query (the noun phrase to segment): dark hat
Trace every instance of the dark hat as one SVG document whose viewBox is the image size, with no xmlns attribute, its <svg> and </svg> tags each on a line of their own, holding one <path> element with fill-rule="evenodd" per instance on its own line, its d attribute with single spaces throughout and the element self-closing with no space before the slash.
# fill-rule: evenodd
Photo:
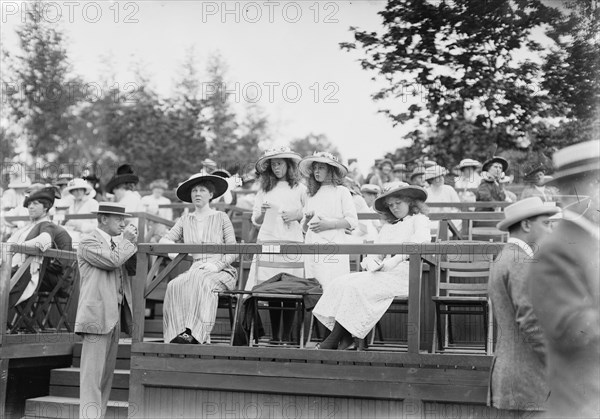
<svg viewBox="0 0 600 419">
<path fill-rule="evenodd" d="M 73 175 L 72 175 L 68 173 L 64 173 L 59 175 L 57 181 L 54 183 L 59 186 L 60 186 L 68 184 L 69 181 L 73 179 Z"/>
<path fill-rule="evenodd" d="M 505 173 L 507 171 L 509 164 L 507 160 L 499 156 L 493 156 L 493 157 L 487 160 L 483 163 L 482 168 L 483 171 L 487 171 L 489 167 L 492 164 L 496 162 L 501 164 L 502 165 L 502 169 Z"/>
<path fill-rule="evenodd" d="M 426 190 L 420 186 L 412 185 L 402 182 L 393 187 L 385 189 L 380 196 L 378 196 L 374 203 L 374 209 L 380 213 L 385 213 L 389 210 L 385 203 L 385 198 L 392 196 L 406 197 L 418 200 L 425 201 L 428 195 Z"/>
<path fill-rule="evenodd" d="M 117 168 L 116 174 L 107 184 L 106 188 L 108 193 L 112 194 L 114 189 L 118 186 L 122 184 L 128 183 L 132 183 L 137 184 L 139 181 L 139 177 L 135 173 L 132 167 L 128 164 L 123 164 Z"/>
<path fill-rule="evenodd" d="M 82 171 L 81 178 L 87 181 L 97 182 L 101 181 L 100 180 L 95 173 L 93 173 L 90 169 L 86 169 Z"/>
<path fill-rule="evenodd" d="M 124 205 L 112 202 L 100 202 L 99 206 L 97 211 L 92 211 L 93 214 L 109 214 L 120 215 L 128 217 L 132 215 L 125 212 L 125 207 Z"/>
<path fill-rule="evenodd" d="M 180 184 L 177 189 L 176 192 L 177 197 L 182 201 L 191 203 L 191 190 L 198 184 L 207 181 L 213 184 L 215 188 L 214 194 L 211 200 L 218 198 L 226 192 L 228 187 L 228 184 L 225 178 L 213 174 L 209 174 L 203 171 L 193 175 L 185 181 Z"/>
<path fill-rule="evenodd" d="M 545 166 L 542 164 L 535 164 L 526 169 L 526 173 L 524 176 L 523 180 L 525 181 L 529 181 L 533 180 L 533 177 L 536 173 L 541 172 L 545 173 Z"/>
<path fill-rule="evenodd" d="M 27 208 L 31 201 L 40 200 L 46 200 L 50 202 L 50 207 L 52 207 L 56 198 L 61 196 L 57 196 L 57 189 L 51 186 L 49 187 L 42 187 L 42 188 L 32 192 L 29 196 L 26 197 L 24 201 L 23 206 Z"/>
<path fill-rule="evenodd" d="M 213 175 L 219 176 L 223 178 L 230 178 L 231 176 L 230 172 L 224 169 L 220 169 L 212 172 L 210 173 Z"/>
</svg>

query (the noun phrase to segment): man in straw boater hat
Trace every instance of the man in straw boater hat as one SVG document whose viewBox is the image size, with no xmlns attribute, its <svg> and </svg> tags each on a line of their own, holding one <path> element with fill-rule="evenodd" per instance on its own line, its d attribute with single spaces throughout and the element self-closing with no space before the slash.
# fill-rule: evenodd
<svg viewBox="0 0 600 419">
<path fill-rule="evenodd" d="M 119 339 L 122 328 L 130 334 L 132 325 L 132 302 L 131 283 L 124 271 L 124 264 L 137 250 L 137 228 L 131 224 L 126 225 L 127 214 L 123 205 L 116 203 L 104 202 L 99 204 L 97 213 L 98 228 L 82 236 L 77 252 L 77 256 L 81 281 L 75 328 L 75 332 L 83 336 L 80 373 L 80 418 L 101 418 L 105 415 L 115 369 Z"/>
<path fill-rule="evenodd" d="M 539 197 L 532 197 L 517 202 L 505 208 L 505 219 L 496 224 L 499 230 L 509 232 L 508 245 L 503 248 L 492 267 L 488 287 L 488 291 L 498 328 L 495 358 L 492 366 L 488 402 L 493 407 L 504 410 L 517 411 L 542 410 L 549 393 L 545 369 L 546 362 L 545 341 L 542 335 L 538 320 L 533 311 L 531 300 L 528 293 L 528 268 L 538 255 L 533 254 L 540 240 L 552 231 L 550 217 L 560 211 L 556 206 L 545 205 Z"/>
<path fill-rule="evenodd" d="M 34 249 L 44 251 L 50 248 L 65 250 L 72 250 L 72 242 L 68 233 L 61 227 L 53 223 L 48 216 L 48 212 L 54 204 L 58 191 L 53 187 L 47 187 L 40 184 L 24 199 L 22 206 L 27 209 L 30 221 L 24 226 L 16 230 L 7 241 L 9 251 L 21 248 L 33 250 Z M 29 270 L 23 274 L 17 283 L 13 284 L 9 294 L 9 307 L 13 307 L 30 298 L 36 290 L 37 284 L 41 280 L 40 290 L 49 291 L 55 286 L 64 269 L 66 261 L 56 258 L 51 259 L 39 257 L 35 257 Z M 17 252 L 12 258 L 12 274 L 25 262 L 27 255 Z"/>
<path fill-rule="evenodd" d="M 483 174 L 480 184 L 477 189 L 476 194 L 476 201 L 506 201 L 507 197 L 504 184 L 501 180 L 503 174 L 507 171 L 509 164 L 507 160 L 499 156 L 493 156 L 493 157 L 484 162 L 482 168 Z M 481 211 L 494 211 L 495 207 L 490 207 L 488 208 L 481 208 Z"/>
<path fill-rule="evenodd" d="M 542 330 L 548 342 L 548 373 L 551 392 L 548 405 L 549 414 L 553 417 L 598 417 L 600 413 L 600 242 L 599 228 L 600 220 L 600 141 L 596 140 L 576 144 L 557 151 L 552 158 L 555 166 L 554 182 L 559 188 L 563 205 L 563 219 L 558 222 L 553 232 L 541 244 L 536 263 L 530 265 L 530 290 L 534 311 L 539 319 Z"/>
</svg>

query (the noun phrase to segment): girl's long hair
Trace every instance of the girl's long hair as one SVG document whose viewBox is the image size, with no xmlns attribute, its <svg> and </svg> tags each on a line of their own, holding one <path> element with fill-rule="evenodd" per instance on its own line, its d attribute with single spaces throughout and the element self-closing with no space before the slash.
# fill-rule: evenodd
<svg viewBox="0 0 600 419">
<path fill-rule="evenodd" d="M 260 183 L 260 187 L 265 193 L 270 191 L 276 186 L 279 181 L 272 170 L 270 163 L 266 165 L 266 170 L 262 172 L 257 172 L 257 177 Z M 284 178 L 288 183 L 291 189 L 298 185 L 299 181 L 299 176 L 298 165 L 295 161 L 291 159 L 286 158 L 282 160 L 284 160 L 287 166 L 287 170 Z"/>
<path fill-rule="evenodd" d="M 314 172 L 311 172 L 310 176 L 307 179 L 307 184 L 308 196 L 312 197 L 316 194 L 322 185 L 322 183 L 317 181 L 314 177 Z M 328 164 L 327 166 L 328 170 L 328 174 L 332 174 L 332 184 L 335 186 L 339 186 L 343 184 L 343 179 L 340 175 L 339 171 L 335 169 L 335 168 Z"/>
</svg>

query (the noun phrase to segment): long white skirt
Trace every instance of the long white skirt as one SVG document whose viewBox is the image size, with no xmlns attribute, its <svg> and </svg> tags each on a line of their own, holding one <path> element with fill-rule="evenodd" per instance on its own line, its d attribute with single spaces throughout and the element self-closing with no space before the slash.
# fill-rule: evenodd
<svg viewBox="0 0 600 419">
<path fill-rule="evenodd" d="M 163 329 L 164 342 L 168 343 L 187 328 L 191 329 L 192 335 L 201 343 L 210 343 L 210 334 L 214 326 L 218 303 L 218 291 L 234 288 L 236 277 L 226 272 L 213 273 L 202 269 L 194 269 L 193 265 L 188 271 L 178 276 L 168 284 L 164 300 Z"/>
<path fill-rule="evenodd" d="M 408 296 L 409 270 L 408 262 L 402 262 L 391 272 L 358 272 L 336 278 L 329 283 L 318 303 L 312 312 L 318 320 L 329 329 L 333 329 L 335 322 L 339 323 L 354 336 L 362 339 L 369 333 L 385 313 L 396 296 Z"/>
</svg>

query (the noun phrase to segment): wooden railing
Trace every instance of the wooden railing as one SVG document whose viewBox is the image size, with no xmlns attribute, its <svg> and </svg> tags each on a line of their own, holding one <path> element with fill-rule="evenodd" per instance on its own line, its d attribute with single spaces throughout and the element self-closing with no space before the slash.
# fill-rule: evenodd
<svg viewBox="0 0 600 419">
<path fill-rule="evenodd" d="M 143 342 L 145 298 L 153 288 L 166 279 L 167 275 L 162 275 L 157 271 L 149 273 L 149 261 L 151 256 L 159 256 L 174 253 L 179 254 L 169 265 L 172 269 L 189 254 L 235 254 L 239 255 L 268 254 L 299 255 L 367 254 L 409 254 L 409 279 L 408 336 L 408 352 L 418 354 L 420 349 L 420 335 L 422 311 L 422 286 L 421 282 L 423 262 L 435 265 L 433 255 L 486 255 L 491 260 L 501 250 L 502 244 L 463 243 L 456 241 L 451 242 L 424 244 L 360 244 L 344 245 L 328 244 L 324 245 L 310 244 L 283 244 L 277 247 L 257 244 L 203 245 L 171 244 L 142 244 L 138 246 L 137 273 L 133 286 L 133 318 L 136 325 L 132 338 L 134 346 Z M 153 282 L 148 280 L 154 278 Z"/>
</svg>

